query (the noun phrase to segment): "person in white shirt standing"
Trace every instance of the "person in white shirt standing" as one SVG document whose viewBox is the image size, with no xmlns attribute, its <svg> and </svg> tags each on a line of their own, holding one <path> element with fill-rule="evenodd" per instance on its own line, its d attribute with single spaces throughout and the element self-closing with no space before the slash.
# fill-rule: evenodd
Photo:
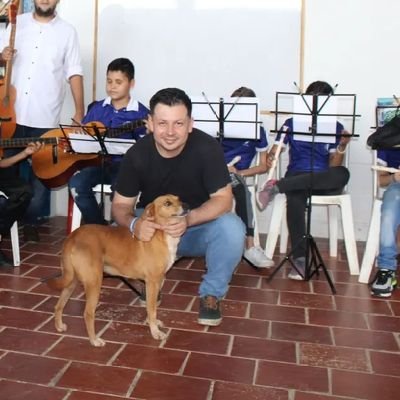
<svg viewBox="0 0 400 400">
<path fill-rule="evenodd" d="M 34 11 L 18 15 L 16 25 L 15 50 L 8 46 L 10 32 L 8 29 L 0 40 L 1 56 L 2 61 L 13 60 L 12 84 L 16 90 L 15 110 L 16 118 L 16 128 L 13 138 L 37 137 L 51 129 L 58 127 L 67 84 L 70 86 L 75 107 L 74 121 L 80 122 L 84 114 L 83 73 L 78 37 L 75 28 L 57 15 L 56 10 L 59 0 L 34 0 Z M 33 174 L 29 164 L 25 164 L 22 174 L 32 183 L 34 195 L 25 216 L 24 224 L 24 232 L 25 240 L 39 241 L 37 225 L 50 215 L 50 191 Z"/>
</svg>

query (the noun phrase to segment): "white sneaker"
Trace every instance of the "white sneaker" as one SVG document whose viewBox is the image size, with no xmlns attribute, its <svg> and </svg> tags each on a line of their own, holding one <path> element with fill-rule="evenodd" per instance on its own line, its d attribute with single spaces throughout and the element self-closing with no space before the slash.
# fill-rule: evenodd
<svg viewBox="0 0 400 400">
<path fill-rule="evenodd" d="M 249 249 L 244 250 L 244 258 L 250 262 L 253 265 L 257 267 L 264 268 L 269 268 L 274 266 L 274 261 L 268 258 L 263 251 L 260 246 L 254 246 Z"/>
</svg>

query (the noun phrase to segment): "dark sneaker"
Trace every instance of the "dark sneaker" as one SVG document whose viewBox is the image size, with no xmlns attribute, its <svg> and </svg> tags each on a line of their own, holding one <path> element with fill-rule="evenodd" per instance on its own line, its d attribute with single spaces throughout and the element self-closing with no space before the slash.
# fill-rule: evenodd
<svg viewBox="0 0 400 400">
<path fill-rule="evenodd" d="M 14 266 L 12 261 L 1 251 L 0 252 L 0 267 L 5 267 L 5 268 L 9 267 L 13 267 Z"/>
<path fill-rule="evenodd" d="M 294 280 L 304 280 L 305 272 L 305 257 L 301 257 L 294 259 L 294 263 L 297 269 L 297 271 L 293 266 L 288 274 L 288 278 Z"/>
<path fill-rule="evenodd" d="M 371 294 L 375 296 L 382 297 L 390 297 L 397 285 L 397 281 L 395 271 L 386 269 L 379 269 L 371 285 Z"/>
<path fill-rule="evenodd" d="M 198 323 L 202 325 L 217 326 L 221 323 L 222 319 L 219 300 L 215 296 L 208 295 L 200 298 L 200 305 L 199 312 Z"/>
<path fill-rule="evenodd" d="M 275 196 L 279 191 L 276 185 L 278 180 L 272 179 L 266 182 L 262 188 L 257 194 L 256 199 L 257 197 L 257 203 L 260 210 L 264 210 L 273 199 Z"/>
<path fill-rule="evenodd" d="M 139 298 L 139 302 L 140 306 L 145 307 L 146 305 L 146 289 L 144 285 L 141 294 Z M 161 302 L 161 292 L 159 292 L 157 298 L 157 306 L 159 306 Z"/>
</svg>

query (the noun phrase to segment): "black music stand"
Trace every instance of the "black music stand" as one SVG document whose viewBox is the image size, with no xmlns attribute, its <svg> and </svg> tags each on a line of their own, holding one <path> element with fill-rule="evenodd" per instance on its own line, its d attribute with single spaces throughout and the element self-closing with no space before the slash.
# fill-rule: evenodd
<svg viewBox="0 0 400 400">
<path fill-rule="evenodd" d="M 337 133 L 318 131 L 318 125 L 321 117 L 346 117 L 352 119 L 352 129 L 349 136 L 354 136 L 355 117 L 358 116 L 355 112 L 356 102 L 356 96 L 353 94 L 333 94 L 326 96 L 319 95 L 307 96 L 312 99 L 311 104 L 306 100 L 306 96 L 300 93 L 284 92 L 277 92 L 276 97 L 275 120 L 275 132 L 278 132 L 278 115 L 282 114 L 299 115 L 305 115 L 311 117 L 311 124 L 308 132 L 292 132 L 288 134 L 303 135 L 310 137 L 311 148 L 310 171 L 310 184 L 308 190 L 306 209 L 306 232 L 301 241 L 294 246 L 268 277 L 267 280 L 269 283 L 288 260 L 292 267 L 303 277 L 305 281 L 309 281 L 314 275 L 318 275 L 321 268 L 323 272 L 334 295 L 336 290 L 322 257 L 315 240 L 311 234 L 312 199 L 313 189 L 314 159 L 314 145 L 318 137 L 318 142 L 324 142 L 321 138 L 336 138 Z M 304 102 L 307 109 L 306 112 L 298 112 L 279 110 L 279 104 L 280 96 L 300 96 Z M 352 113 L 323 112 L 326 105 L 332 97 L 340 97 L 350 98 L 352 105 Z M 304 241 L 306 246 L 305 263 L 305 267 L 304 276 L 297 268 L 291 258 L 294 252 Z"/>
<path fill-rule="evenodd" d="M 101 175 L 101 186 L 99 207 L 104 217 L 104 192 L 105 162 L 107 157 L 113 155 L 120 155 L 125 153 L 136 141 L 132 139 L 110 138 L 109 139 L 108 134 L 112 128 L 100 127 L 95 124 L 91 124 L 87 125 L 60 125 L 62 131 L 65 139 L 68 143 L 69 151 L 78 154 L 96 154 L 100 157 Z M 67 127 L 69 131 L 72 129 L 76 129 L 77 133 L 71 132 L 66 132 Z"/>
<path fill-rule="evenodd" d="M 225 138 L 234 139 L 245 139 L 254 140 L 259 139 L 260 113 L 258 98 L 252 97 L 234 97 L 226 99 L 222 98 L 213 98 L 209 99 L 203 91 L 202 97 L 192 97 L 193 112 L 192 112 L 196 127 L 221 141 Z"/>
</svg>

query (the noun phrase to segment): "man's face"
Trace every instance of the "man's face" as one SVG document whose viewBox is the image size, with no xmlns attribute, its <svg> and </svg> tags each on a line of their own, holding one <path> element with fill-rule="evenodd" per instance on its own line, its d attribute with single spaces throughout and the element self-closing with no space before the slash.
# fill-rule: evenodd
<svg viewBox="0 0 400 400">
<path fill-rule="evenodd" d="M 187 108 L 183 105 L 178 105 L 170 106 L 160 103 L 155 106 L 153 115 L 149 117 L 149 128 L 153 133 L 157 148 L 161 156 L 168 158 L 174 157 L 180 154 L 184 147 L 188 138 L 189 134 L 192 130 L 193 124 L 193 120 L 188 115 Z"/>
<path fill-rule="evenodd" d="M 41 17 L 50 17 L 54 15 L 55 14 L 55 10 L 59 0 L 34 0 L 34 2 L 35 14 Z"/>
</svg>

